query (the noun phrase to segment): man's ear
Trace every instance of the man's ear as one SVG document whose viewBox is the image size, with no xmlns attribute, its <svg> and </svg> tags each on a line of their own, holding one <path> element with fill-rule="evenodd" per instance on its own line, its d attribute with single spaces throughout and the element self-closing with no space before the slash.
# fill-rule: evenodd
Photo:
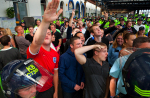
<svg viewBox="0 0 150 98">
<path fill-rule="evenodd" d="M 11 42 L 8 42 L 8 45 L 11 45 Z"/>
<path fill-rule="evenodd" d="M 91 33 L 92 37 L 94 34 L 92 31 Z"/>
<path fill-rule="evenodd" d="M 73 48 L 73 46 L 74 45 L 70 44 L 70 47 Z"/>
<path fill-rule="evenodd" d="M 94 54 L 97 56 L 98 55 L 98 51 L 94 51 Z"/>
</svg>

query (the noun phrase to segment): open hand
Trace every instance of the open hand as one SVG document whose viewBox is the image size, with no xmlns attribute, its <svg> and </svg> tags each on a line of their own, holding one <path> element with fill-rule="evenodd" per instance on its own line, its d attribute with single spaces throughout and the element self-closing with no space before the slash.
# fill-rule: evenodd
<svg viewBox="0 0 150 98">
<path fill-rule="evenodd" d="M 73 10 L 72 11 L 72 15 L 74 18 L 75 13 L 75 9 Z"/>
<path fill-rule="evenodd" d="M 47 7 L 46 8 L 46 9 L 43 16 L 43 21 L 50 23 L 51 22 L 56 20 L 62 12 L 64 10 L 60 9 L 56 15 L 56 12 L 59 4 L 59 0 L 52 0 L 52 2 L 49 2 Z"/>
</svg>

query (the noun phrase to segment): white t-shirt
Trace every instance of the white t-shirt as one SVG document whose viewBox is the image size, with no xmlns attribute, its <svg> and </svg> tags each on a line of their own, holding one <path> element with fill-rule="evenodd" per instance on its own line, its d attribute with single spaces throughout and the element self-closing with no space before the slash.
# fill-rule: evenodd
<svg viewBox="0 0 150 98">
<path fill-rule="evenodd" d="M 36 25 L 34 28 L 34 32 L 32 33 L 35 33 L 37 31 L 38 27 Z"/>
</svg>

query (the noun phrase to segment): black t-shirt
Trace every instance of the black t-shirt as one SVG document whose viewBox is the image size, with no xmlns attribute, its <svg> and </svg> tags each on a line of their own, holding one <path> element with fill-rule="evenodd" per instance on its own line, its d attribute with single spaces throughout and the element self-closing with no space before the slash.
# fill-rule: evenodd
<svg viewBox="0 0 150 98">
<path fill-rule="evenodd" d="M 56 25 L 56 29 L 59 29 L 60 31 L 60 26 L 58 25 Z"/>
<path fill-rule="evenodd" d="M 28 40 L 30 40 L 28 41 L 32 43 L 33 39 L 33 38 L 34 37 L 29 34 L 28 34 L 24 37 Z"/>
<path fill-rule="evenodd" d="M 96 43 L 97 42 L 93 39 L 95 38 L 90 38 L 87 43 L 87 45 L 92 45 Z M 93 56 L 93 50 L 88 51 L 86 52 L 87 56 L 87 58 L 92 58 Z M 109 43 L 108 39 L 105 38 L 105 35 L 102 39 L 102 42 L 106 44 L 108 48 L 109 45 Z"/>
<path fill-rule="evenodd" d="M 62 38 L 60 33 L 56 31 L 54 34 L 55 36 L 55 41 L 51 42 L 53 43 L 55 47 L 58 46 L 59 42 L 59 38 L 60 40 Z"/>
<path fill-rule="evenodd" d="M 83 65 L 82 65 L 85 75 L 85 82 L 86 84 L 85 89 L 86 87 L 85 94 L 85 98 L 104 98 L 105 94 L 106 87 L 106 83 L 109 73 L 109 64 L 107 62 L 103 62 L 102 66 L 98 63 L 92 58 L 87 58 L 86 61 L 87 62 Z"/>
<path fill-rule="evenodd" d="M 72 28 L 73 27 L 68 26 L 67 33 L 67 39 L 70 39 L 71 38 Z"/>
<path fill-rule="evenodd" d="M 21 59 L 21 55 L 18 49 L 10 47 L 11 48 L 7 49 L 3 50 L 4 49 L 0 50 L 0 68 L 3 68 L 7 63 L 13 60 L 20 59 Z M 1 70 L 2 69 L 0 69 L 0 70 Z"/>
</svg>

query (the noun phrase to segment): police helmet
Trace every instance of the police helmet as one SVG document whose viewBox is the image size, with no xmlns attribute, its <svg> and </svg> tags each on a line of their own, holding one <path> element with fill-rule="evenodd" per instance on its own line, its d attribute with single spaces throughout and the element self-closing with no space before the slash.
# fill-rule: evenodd
<svg viewBox="0 0 150 98">
<path fill-rule="evenodd" d="M 122 70 L 123 79 L 128 96 L 129 95 L 133 98 L 149 98 L 150 96 L 150 49 L 140 49 L 136 51 L 130 55 L 125 64 Z"/>
<path fill-rule="evenodd" d="M 35 61 L 31 59 L 26 59 L 28 60 L 16 60 L 12 61 L 5 65 L 3 69 L 2 68 L 1 77 L 1 81 L 3 90 L 2 90 L 5 95 L 7 96 L 11 96 L 15 94 L 19 95 L 18 92 L 21 89 L 32 86 L 32 85 L 36 85 L 36 90 L 37 92 L 41 90 L 45 83 L 51 79 L 52 79 L 53 75 L 49 73 L 49 72 L 36 62 Z"/>
</svg>

